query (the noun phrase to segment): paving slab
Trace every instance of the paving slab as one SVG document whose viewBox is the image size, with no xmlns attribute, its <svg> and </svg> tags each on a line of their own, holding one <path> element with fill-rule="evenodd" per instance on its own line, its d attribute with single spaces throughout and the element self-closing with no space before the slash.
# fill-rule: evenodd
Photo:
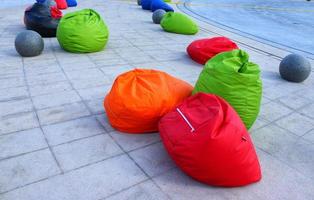
<svg viewBox="0 0 314 200">
<path fill-rule="evenodd" d="M 31 129 L 24 131 L 17 132 L 10 134 L 0 136 L 0 160 L 2 160 L 9 157 L 16 156 L 20 154 L 23 154 L 48 147 L 44 136 L 41 130 L 42 129 L 37 128 L 35 129 Z"/>
<path fill-rule="evenodd" d="M 44 181 L 32 184 L 5 194 L 0 197 L 4 200 L 18 199 L 21 200 L 39 199 L 52 200 L 69 199 L 84 200 L 89 200 L 102 199 L 143 181 L 147 179 L 147 178 L 135 164 L 126 156 L 117 156 L 119 157 L 112 158 L 99 163 L 75 170 L 63 175 L 56 176 L 52 178 L 44 180 Z"/>
<path fill-rule="evenodd" d="M 274 199 L 312 200 L 314 195 L 313 157 L 314 131 L 314 75 L 302 83 L 291 83 L 281 79 L 277 69 L 282 58 L 290 53 L 285 49 L 275 47 L 237 34 L 194 18 L 200 27 L 199 33 L 195 35 L 183 35 L 164 32 L 160 26 L 153 23 L 151 17 L 152 13 L 141 9 L 134 0 L 78 0 L 78 7 L 65 9 L 63 14 L 85 8 L 93 8 L 102 16 L 110 31 L 108 44 L 103 51 L 87 54 L 78 54 L 66 52 L 61 48 L 56 38 L 44 38 L 45 46 L 43 53 L 37 57 L 21 58 L 14 49 L 14 40 L 17 33 L 26 29 L 21 21 L 27 4 L 31 4 L 34 0 L 5 1 L 0 6 L 1 15 L 0 20 L 0 185 L 0 200 L 31 200 L 35 199 L 58 200 L 153 199 L 197 199 L 255 200 Z M 241 48 L 249 53 L 251 61 L 260 65 L 263 85 L 263 99 L 258 119 L 250 130 L 261 163 L 263 178 L 259 183 L 237 188 L 227 188 L 213 187 L 197 182 L 184 174 L 169 157 L 163 146 L 158 133 L 146 134 L 127 134 L 116 131 L 110 124 L 103 107 L 103 101 L 117 76 L 132 69 L 139 68 L 161 70 L 194 85 L 203 67 L 190 59 L 186 52 L 186 48 L 193 40 L 215 36 L 226 36 L 237 42 Z M 177 12 L 181 12 L 182 1 L 174 0 L 171 4 Z"/>
<path fill-rule="evenodd" d="M 139 166 L 151 177 L 159 175 L 175 167 L 174 163 L 170 158 L 164 148 L 162 143 L 156 143 L 146 147 L 133 151 L 129 153 L 130 155 Z"/>
<path fill-rule="evenodd" d="M 81 102 L 78 102 L 74 103 L 61 106 L 54 107 L 40 110 L 37 111 L 38 117 L 41 125 L 47 125 L 51 124 L 65 121 L 79 118 L 87 116 L 91 115 L 90 114 L 90 113 L 86 106 Z"/>
<path fill-rule="evenodd" d="M 2 115 L 0 118 L 0 135 L 8 133 L 12 133 L 18 131 L 39 127 L 39 123 L 35 112 L 26 112 L 24 113 L 20 113 L 9 115 L 3 117 Z"/>
<path fill-rule="evenodd" d="M 157 200 L 161 199 L 166 200 L 170 199 L 166 194 L 162 192 L 160 188 L 159 188 L 151 181 L 148 181 L 141 183 L 130 188 L 117 194 L 104 199 L 102 200 L 127 200 L 131 199 L 144 200 Z"/>
<path fill-rule="evenodd" d="M 42 128 L 49 144 L 52 146 L 68 142 L 82 138 L 90 137 L 91 136 L 100 134 L 105 132 L 104 128 L 101 125 L 96 119 L 95 117 L 82 117 L 82 118 L 54 124 L 50 125 L 44 126 Z"/>
<path fill-rule="evenodd" d="M 63 170 L 63 171 L 67 171 L 87 165 L 92 164 L 98 161 L 105 160 L 106 158 L 113 157 L 122 153 L 122 150 L 118 146 L 112 139 L 111 137 L 107 135 L 102 134 L 95 136 L 75 141 L 54 147 L 53 146 L 53 151 L 59 163 Z"/>
<path fill-rule="evenodd" d="M 46 149 L 46 150 L 39 151 L 12 158 L 6 160 L 0 161 L 0 170 L 1 168 L 0 175 L 1 179 L 0 180 L 0 193 L 6 192 L 19 187 L 41 180 L 60 173 L 60 171 L 50 151 Z"/>
</svg>

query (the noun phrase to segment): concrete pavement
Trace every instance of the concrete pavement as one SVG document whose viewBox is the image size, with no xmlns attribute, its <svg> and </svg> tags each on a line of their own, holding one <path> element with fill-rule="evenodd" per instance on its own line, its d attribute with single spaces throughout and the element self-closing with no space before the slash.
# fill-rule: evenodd
<svg viewBox="0 0 314 200">
<path fill-rule="evenodd" d="M 281 58 L 289 53 L 284 50 L 269 46 L 199 21 L 202 30 L 194 37 L 163 32 L 160 26 L 152 23 L 151 12 L 142 10 L 135 1 L 95 0 L 80 0 L 77 8 L 68 11 L 85 8 L 92 8 L 101 14 L 110 30 L 110 37 L 107 48 L 103 51 L 91 54 L 72 54 L 63 51 L 55 38 L 45 39 L 45 50 L 41 56 L 30 58 L 20 58 L 14 48 L 14 39 L 16 34 L 24 29 L 22 17 L 25 6 L 22 6 L 1 10 L 0 25 L 0 194 L 0 200 L 56 200 L 171 199 L 250 199 L 254 200 L 275 199 L 311 200 L 314 196 L 314 87 L 314 79 L 312 74 L 304 83 L 297 84 L 286 82 L 279 77 L 278 66 Z M 103 99 L 117 74 L 135 68 L 150 68 L 162 70 L 194 84 L 203 67 L 189 59 L 185 52 L 187 45 L 195 39 L 217 36 L 224 35 L 236 41 L 240 47 L 249 53 L 252 61 L 258 63 L 262 69 L 263 89 L 263 99 L 260 116 L 250 131 L 262 166 L 263 178 L 261 182 L 246 187 L 234 188 L 216 188 L 201 184 L 184 175 L 174 164 L 164 150 L 158 134 L 136 135 L 121 134 L 113 129 L 108 123 L 102 104 Z"/>
</svg>

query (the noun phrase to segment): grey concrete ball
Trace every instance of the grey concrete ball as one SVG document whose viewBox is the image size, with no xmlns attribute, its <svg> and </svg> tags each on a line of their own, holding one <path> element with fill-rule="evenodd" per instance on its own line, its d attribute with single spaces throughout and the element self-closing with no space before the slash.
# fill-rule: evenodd
<svg viewBox="0 0 314 200">
<path fill-rule="evenodd" d="M 29 30 L 28 30 L 21 32 L 16 36 L 15 41 L 15 46 L 16 50 L 21 56 L 25 57 L 29 57 L 36 56 L 41 54 L 44 48 L 44 42 L 42 38 L 37 32 Z"/>
<path fill-rule="evenodd" d="M 300 82 L 304 81 L 310 75 L 311 71 L 311 66 L 310 62 L 307 59 L 300 55 L 295 54 L 291 54 L 287 56 L 281 61 L 281 62 L 279 66 L 279 71 L 282 78 L 288 81 L 295 82 L 299 83 Z"/>
<path fill-rule="evenodd" d="M 137 3 L 140 7 L 141 5 L 141 0 L 137 0 Z"/>
<path fill-rule="evenodd" d="M 166 11 L 162 10 L 163 9 L 159 9 L 155 11 L 154 10 L 152 17 L 152 19 L 155 24 L 160 24 L 161 21 L 164 15 L 165 13 L 166 15 Z"/>
</svg>

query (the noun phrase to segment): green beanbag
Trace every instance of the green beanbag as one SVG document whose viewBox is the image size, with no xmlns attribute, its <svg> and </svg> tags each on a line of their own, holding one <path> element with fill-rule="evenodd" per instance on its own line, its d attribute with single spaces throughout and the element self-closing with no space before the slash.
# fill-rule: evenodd
<svg viewBox="0 0 314 200">
<path fill-rule="evenodd" d="M 91 9 L 85 9 L 78 11 L 69 13 L 62 17 L 57 29 L 57 38 L 61 47 L 65 50 L 70 52 L 79 53 L 83 53 L 96 52 L 102 50 L 105 46 L 108 40 L 109 32 L 107 27 L 102 19 L 98 13 Z"/>
<path fill-rule="evenodd" d="M 215 94 L 227 100 L 237 112 L 248 129 L 251 127 L 256 119 L 260 109 L 261 98 L 262 94 L 262 82 L 260 78 L 260 70 L 258 65 L 249 61 L 249 56 L 244 50 L 234 50 L 218 54 L 210 59 L 206 64 L 200 75 L 193 91 L 193 94 L 200 92 Z"/>
<path fill-rule="evenodd" d="M 183 34 L 192 35 L 197 33 L 198 31 L 198 27 L 196 23 L 187 16 L 181 13 L 173 12 L 167 12 L 163 17 L 161 23 L 160 23 L 163 29 L 168 32 Z"/>
</svg>

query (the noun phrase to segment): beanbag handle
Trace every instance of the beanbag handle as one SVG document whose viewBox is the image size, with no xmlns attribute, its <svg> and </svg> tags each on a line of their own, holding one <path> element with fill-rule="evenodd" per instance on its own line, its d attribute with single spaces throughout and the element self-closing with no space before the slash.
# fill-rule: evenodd
<svg viewBox="0 0 314 200">
<path fill-rule="evenodd" d="M 176 108 L 177 111 L 188 125 L 191 129 L 191 132 L 194 132 L 196 130 L 194 128 L 185 116 L 179 108 Z"/>
</svg>

